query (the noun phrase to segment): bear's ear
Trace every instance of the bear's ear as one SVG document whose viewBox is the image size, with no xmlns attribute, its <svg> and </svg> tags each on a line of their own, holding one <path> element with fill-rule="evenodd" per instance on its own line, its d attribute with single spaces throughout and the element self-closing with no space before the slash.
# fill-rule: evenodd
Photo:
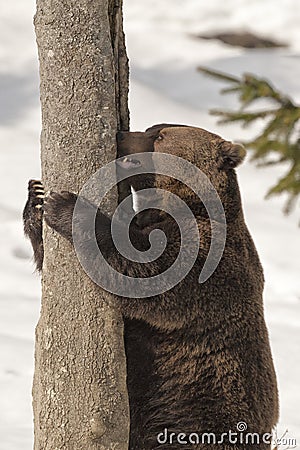
<svg viewBox="0 0 300 450">
<path fill-rule="evenodd" d="M 241 164 L 244 159 L 246 155 L 246 150 L 242 144 L 234 143 L 227 141 L 222 140 L 218 145 L 219 148 L 220 162 L 219 166 L 220 170 L 227 170 L 232 169 L 236 167 Z"/>
</svg>

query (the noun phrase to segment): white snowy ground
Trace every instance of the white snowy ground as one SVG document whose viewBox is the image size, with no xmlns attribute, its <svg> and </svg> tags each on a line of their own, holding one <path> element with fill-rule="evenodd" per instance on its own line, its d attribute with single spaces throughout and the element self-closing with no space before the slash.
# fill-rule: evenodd
<svg viewBox="0 0 300 450">
<path fill-rule="evenodd" d="M 278 87 L 300 101 L 300 9 L 298 0 L 211 0 L 207 3 L 196 0 L 125 0 L 125 24 L 131 67 L 131 91 L 130 100 L 132 129 L 143 129 L 149 125 L 163 121 L 197 125 L 214 131 L 229 139 L 243 139 L 258 128 L 245 131 L 236 126 L 220 127 L 207 112 L 209 107 L 233 107 L 237 101 L 232 97 L 221 97 L 218 92 L 221 85 L 205 78 L 194 70 L 200 64 L 237 74 L 246 71 L 269 76 Z M 16 0 L 1 3 L 0 24 L 0 186 L 0 247 L 1 251 L 0 272 L 0 450 L 28 450 L 32 448 L 31 384 L 33 368 L 33 348 L 34 330 L 39 314 L 39 278 L 32 274 L 31 251 L 22 234 L 21 211 L 25 201 L 27 179 L 39 176 L 39 144 L 40 118 L 38 96 L 37 58 L 32 23 L 34 0 Z M 280 169 L 257 169 L 247 161 L 238 171 L 247 221 L 256 243 L 265 269 L 266 284 L 265 297 L 266 313 L 280 389 L 281 411 L 279 434 L 288 428 L 290 437 L 297 438 L 300 447 L 300 393 L 298 381 L 300 377 L 300 324 L 299 229 L 297 225 L 300 209 L 287 218 L 282 215 L 283 198 L 264 201 L 264 193 L 280 174 Z M 192 33 L 244 28 L 290 43 L 289 49 L 247 51 L 227 47 L 221 43 L 197 40 L 191 37 Z"/>
</svg>

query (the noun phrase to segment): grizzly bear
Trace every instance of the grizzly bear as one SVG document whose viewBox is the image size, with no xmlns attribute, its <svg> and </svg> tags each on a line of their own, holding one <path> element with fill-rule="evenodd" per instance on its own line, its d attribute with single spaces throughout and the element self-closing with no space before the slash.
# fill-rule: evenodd
<svg viewBox="0 0 300 450">
<path fill-rule="evenodd" d="M 199 248 L 195 262 L 185 277 L 173 287 L 159 294 L 143 298 L 115 296 L 116 304 L 123 314 L 125 326 L 125 346 L 127 361 L 127 379 L 130 407 L 130 450 L 177 449 L 196 449 L 243 450 L 271 448 L 271 432 L 278 419 L 278 404 L 276 380 L 264 316 L 262 298 L 264 282 L 263 272 L 256 249 L 245 223 L 235 168 L 242 162 L 245 152 L 242 146 L 226 141 L 219 136 L 200 128 L 187 126 L 162 124 L 151 127 L 144 132 L 119 132 L 117 136 L 121 170 L 128 170 L 128 186 L 134 188 L 138 199 L 141 189 L 152 187 L 161 189 L 160 209 L 150 207 L 137 213 L 130 226 L 130 237 L 133 244 L 141 251 L 149 249 L 149 236 L 152 231 L 159 229 L 165 234 L 167 243 L 163 253 L 156 260 L 147 262 L 131 261 L 118 252 L 111 237 L 111 221 L 101 210 L 97 210 L 94 232 L 101 251 L 110 265 L 131 277 L 149 278 L 161 273 L 174 262 L 179 251 L 182 233 L 189 235 L 191 227 L 190 218 L 183 215 L 181 230 L 173 217 L 164 210 L 170 192 L 176 195 L 191 209 L 199 231 L 200 242 L 190 239 L 190 248 L 197 244 Z M 191 188 L 171 177 L 154 173 L 135 176 L 135 168 L 140 159 L 134 155 L 143 152 L 171 154 L 189 161 L 206 175 L 214 187 L 222 203 L 226 219 L 226 240 L 222 256 L 213 274 L 204 283 L 199 283 L 199 276 L 209 252 L 213 224 L 202 201 Z M 42 215 L 47 224 L 72 243 L 72 217 L 76 201 L 82 202 L 82 228 L 86 217 L 97 207 L 71 192 L 52 193 L 43 201 L 43 185 L 33 179 L 29 184 L 29 198 L 24 210 L 24 228 L 33 245 L 37 267 L 41 270 L 43 257 L 41 227 Z M 89 257 L 95 272 L 100 269 L 92 251 Z M 84 229 L 84 241 L 88 241 L 88 232 Z M 178 212 L 180 216 L 181 203 L 177 203 Z"/>
</svg>

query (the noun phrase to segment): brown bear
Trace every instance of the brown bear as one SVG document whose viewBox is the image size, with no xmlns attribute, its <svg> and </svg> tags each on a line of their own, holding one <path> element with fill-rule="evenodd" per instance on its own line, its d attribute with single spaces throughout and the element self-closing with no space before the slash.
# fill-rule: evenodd
<svg viewBox="0 0 300 450">
<path fill-rule="evenodd" d="M 153 187 L 178 195 L 190 209 L 196 221 L 200 236 L 199 249 L 195 262 L 185 278 L 169 290 L 147 298 L 135 298 L 116 296 L 116 302 L 124 317 L 131 424 L 129 450 L 178 449 L 196 449 L 243 450 L 272 448 L 270 434 L 278 419 L 278 404 L 276 380 L 264 316 L 262 296 L 264 281 L 262 268 L 253 242 L 245 223 L 235 169 L 245 156 L 244 147 L 229 142 L 214 134 L 202 129 L 188 126 L 162 124 L 151 127 L 143 133 L 118 132 L 118 152 L 131 172 L 127 182 L 137 191 L 146 188 Z M 131 277 L 149 278 L 162 272 L 173 263 L 180 249 L 181 233 L 190 234 L 190 219 L 184 216 L 181 231 L 173 217 L 163 210 L 169 197 L 163 195 L 160 200 L 161 210 L 150 208 L 138 213 L 130 228 L 130 236 L 133 244 L 140 250 L 148 250 L 150 231 L 161 229 L 167 238 L 166 249 L 156 260 L 142 263 L 128 260 L 117 251 L 111 236 L 111 220 L 98 209 L 96 218 L 95 231 L 99 248 L 111 266 Z M 194 191 L 171 177 L 155 174 L 135 176 L 134 167 L 139 160 L 134 154 L 142 152 L 167 153 L 183 158 L 198 168 L 207 176 L 217 192 L 225 210 L 227 234 L 222 258 L 211 276 L 203 283 L 199 285 L 199 275 L 208 255 L 213 227 L 206 208 Z M 74 194 L 66 192 L 50 194 L 43 205 L 42 185 L 32 180 L 29 184 L 29 198 L 24 211 L 25 232 L 31 238 L 38 268 L 42 267 L 41 217 L 43 213 L 46 223 L 72 243 L 72 217 L 76 200 L 82 202 L 82 215 L 77 219 L 84 230 L 84 241 L 89 241 L 84 219 L 97 207 Z M 97 255 L 91 250 L 89 256 L 94 271 L 99 270 Z M 196 243 L 192 238 L 189 245 L 191 249 Z"/>
</svg>

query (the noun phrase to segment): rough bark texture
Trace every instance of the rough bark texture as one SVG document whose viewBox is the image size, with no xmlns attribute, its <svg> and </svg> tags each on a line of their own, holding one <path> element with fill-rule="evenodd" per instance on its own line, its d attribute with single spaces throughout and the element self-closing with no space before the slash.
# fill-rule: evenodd
<svg viewBox="0 0 300 450">
<path fill-rule="evenodd" d="M 33 388 L 33 401 L 35 429 L 35 450 L 82 449 L 128 449 L 129 418 L 126 385 L 126 365 L 123 344 L 123 323 L 119 313 L 114 309 L 112 297 L 93 284 L 82 270 L 69 243 L 45 226 L 44 231 L 45 260 L 43 270 L 41 315 L 36 332 L 35 372 Z M 127 59 L 122 28 L 122 7 L 118 0 L 37 0 L 37 10 L 35 22 L 40 64 L 42 116 L 43 128 L 41 138 L 43 180 L 47 190 L 66 190 L 78 192 L 86 180 L 102 165 L 116 157 L 115 134 L 118 129 L 128 129 L 128 116 L 127 101 L 128 79 Z M 106 201 L 106 212 L 113 211 L 116 201 L 116 192 Z"/>
</svg>

